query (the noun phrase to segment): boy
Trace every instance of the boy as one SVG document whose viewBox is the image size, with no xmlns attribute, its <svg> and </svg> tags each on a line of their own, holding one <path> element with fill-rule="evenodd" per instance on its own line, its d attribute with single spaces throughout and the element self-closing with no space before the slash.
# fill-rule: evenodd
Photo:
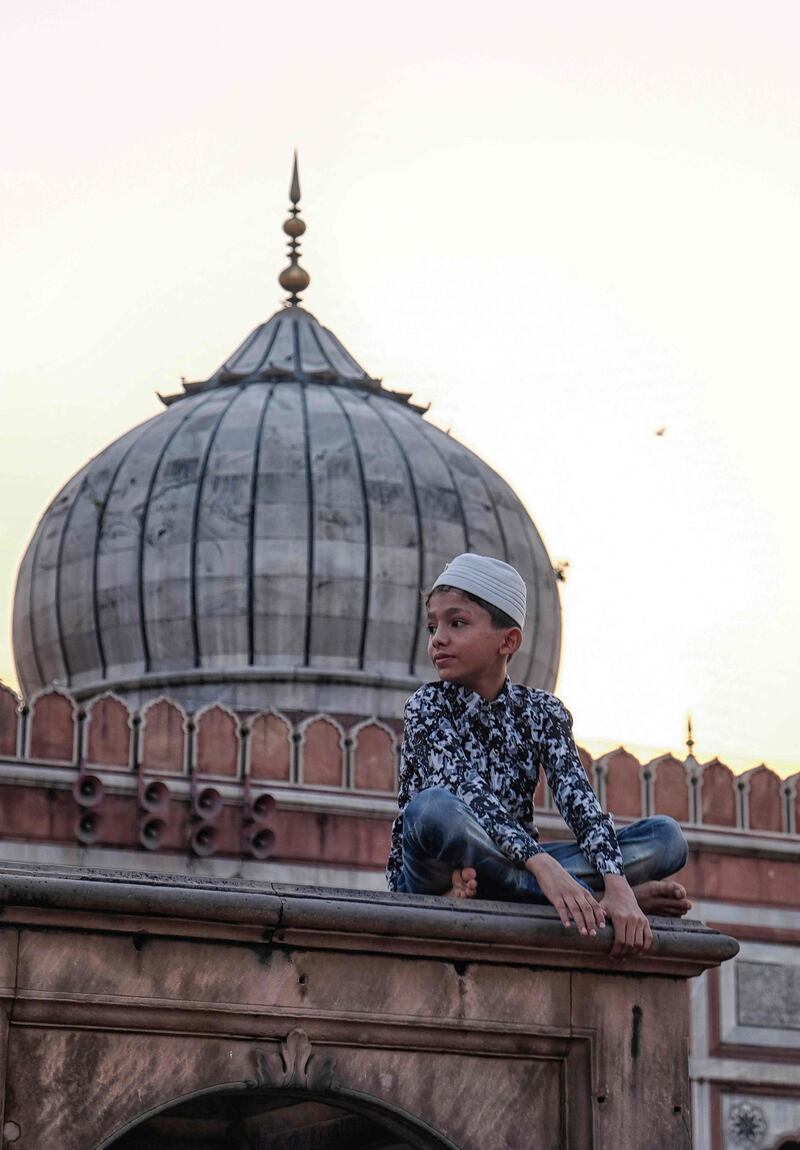
<svg viewBox="0 0 800 1150">
<path fill-rule="evenodd" d="M 571 733 L 572 718 L 561 702 L 547 692 L 513 685 L 507 676 L 507 664 L 522 643 L 527 588 L 516 570 L 501 560 L 469 553 L 461 555 L 448 564 L 427 596 L 429 655 L 440 679 L 418 689 L 406 703 L 398 816 L 393 825 L 386 880 L 392 891 L 553 903 L 565 928 L 575 924 L 581 935 L 595 935 L 609 917 L 615 930 L 614 957 L 648 950 L 653 939 L 646 913 L 680 916 L 690 908 L 684 888 L 676 881 L 662 881 L 682 867 L 688 850 L 678 823 L 662 816 L 641 820 L 616 833 L 611 817 L 602 811 L 584 772 Z M 540 845 L 533 817 L 533 796 L 541 765 L 544 769 L 557 807 L 578 841 Z"/>
</svg>

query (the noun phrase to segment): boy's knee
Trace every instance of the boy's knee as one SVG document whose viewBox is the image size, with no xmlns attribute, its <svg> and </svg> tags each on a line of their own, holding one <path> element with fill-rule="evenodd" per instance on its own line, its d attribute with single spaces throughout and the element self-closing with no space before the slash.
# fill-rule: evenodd
<svg viewBox="0 0 800 1150">
<path fill-rule="evenodd" d="M 685 865 L 688 855 L 688 845 L 680 824 L 670 816 L 662 815 L 656 815 L 651 818 L 654 836 L 658 842 L 665 868 L 669 874 L 679 870 Z"/>
<path fill-rule="evenodd" d="M 417 838 L 429 832 L 446 826 L 452 814 L 452 804 L 458 802 L 457 797 L 443 787 L 432 787 L 418 793 L 409 801 L 404 810 L 404 834 L 414 834 Z"/>
<path fill-rule="evenodd" d="M 417 793 L 407 804 L 404 811 L 404 822 L 415 822 L 424 821 L 433 817 L 437 817 L 456 797 L 443 787 L 432 787 Z"/>
</svg>

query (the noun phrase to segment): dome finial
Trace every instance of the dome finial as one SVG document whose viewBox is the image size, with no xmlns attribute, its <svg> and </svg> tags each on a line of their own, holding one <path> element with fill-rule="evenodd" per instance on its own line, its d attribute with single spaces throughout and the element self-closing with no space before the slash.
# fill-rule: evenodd
<svg viewBox="0 0 800 1150">
<path fill-rule="evenodd" d="M 297 206 L 301 196 L 298 168 L 297 151 L 295 150 L 290 190 L 289 195 L 292 205 L 289 218 L 283 223 L 283 230 L 290 237 L 288 253 L 291 262 L 279 275 L 279 282 L 282 288 L 290 293 L 288 303 L 295 307 L 299 302 L 299 294 L 307 288 L 310 282 L 310 276 L 298 263 L 300 254 L 299 237 L 303 235 L 307 226 L 299 217 L 300 210 Z"/>
</svg>

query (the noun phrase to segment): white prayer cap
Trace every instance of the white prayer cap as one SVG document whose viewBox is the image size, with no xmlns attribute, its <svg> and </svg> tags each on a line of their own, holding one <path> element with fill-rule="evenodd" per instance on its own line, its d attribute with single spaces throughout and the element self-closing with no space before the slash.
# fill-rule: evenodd
<svg viewBox="0 0 800 1150">
<path fill-rule="evenodd" d="M 441 585 L 450 586 L 470 593 L 500 609 L 522 628 L 525 622 L 526 602 L 526 585 L 514 567 L 498 559 L 472 553 L 464 553 L 453 559 L 435 581 L 432 590 Z"/>
</svg>

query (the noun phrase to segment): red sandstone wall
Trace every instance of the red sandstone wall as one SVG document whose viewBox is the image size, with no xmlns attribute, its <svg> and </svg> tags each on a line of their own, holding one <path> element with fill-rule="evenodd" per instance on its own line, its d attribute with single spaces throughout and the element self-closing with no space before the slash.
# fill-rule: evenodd
<svg viewBox="0 0 800 1150">
<path fill-rule="evenodd" d="M 216 704 L 191 715 L 165 697 L 135 712 L 110 693 L 80 705 L 65 691 L 50 688 L 26 704 L 0 685 L 0 761 L 14 765 L 13 777 L 0 784 L 0 835 L 17 840 L 111 846 L 329 863 L 368 868 L 381 867 L 386 857 L 391 816 L 358 803 L 369 798 L 392 799 L 395 794 L 401 725 L 351 716 L 264 713 L 244 716 Z M 797 835 L 799 776 L 783 781 L 764 765 L 737 777 L 718 760 L 703 764 L 664 756 L 644 764 L 622 748 L 594 760 L 581 749 L 581 758 L 605 808 L 624 820 L 654 813 L 669 814 L 689 826 L 747 831 L 769 836 Z M 291 809 L 291 791 L 348 795 L 346 812 Z M 535 798 L 540 812 L 552 810 L 551 797 L 541 782 Z M 276 787 L 282 801 L 279 819 L 267 795 Z M 717 881 L 710 872 L 702 876 L 703 890 Z"/>
</svg>

